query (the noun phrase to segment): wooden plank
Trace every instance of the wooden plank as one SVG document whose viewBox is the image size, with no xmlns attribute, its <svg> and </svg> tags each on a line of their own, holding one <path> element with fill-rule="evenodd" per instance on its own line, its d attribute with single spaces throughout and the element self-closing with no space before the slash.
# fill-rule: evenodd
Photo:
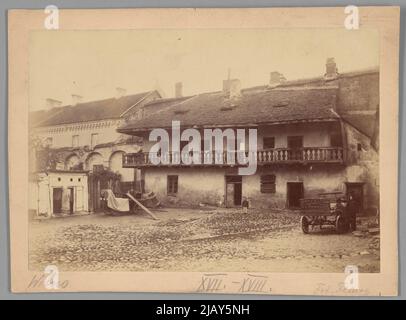
<svg viewBox="0 0 406 320">
<path fill-rule="evenodd" d="M 138 205 L 146 212 L 155 220 L 159 220 L 150 210 L 143 205 L 137 200 L 136 200 L 129 192 L 125 194 Z"/>
</svg>

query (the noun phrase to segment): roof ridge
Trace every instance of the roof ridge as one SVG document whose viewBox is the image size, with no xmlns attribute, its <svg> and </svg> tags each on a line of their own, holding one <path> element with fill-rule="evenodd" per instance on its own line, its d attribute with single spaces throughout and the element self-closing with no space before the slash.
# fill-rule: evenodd
<svg viewBox="0 0 406 320">
<path fill-rule="evenodd" d="M 120 118 L 121 117 L 125 114 L 131 109 L 137 105 L 145 99 L 155 91 L 159 93 L 157 90 L 152 90 L 144 94 L 143 97 L 139 99 L 136 103 L 132 105 L 123 112 L 120 114 Z M 139 94 L 142 95 L 142 93 Z"/>
<path fill-rule="evenodd" d="M 52 126 L 64 124 L 69 124 L 79 122 L 99 121 L 121 117 L 123 113 L 122 109 L 126 108 L 124 113 L 142 101 L 145 97 L 155 91 L 150 89 L 150 91 L 127 95 L 118 99 L 113 97 L 109 98 L 81 103 L 74 105 L 67 105 L 56 108 L 53 108 L 48 111 L 44 110 L 46 113 L 41 120 L 32 125 L 35 127 L 46 126 Z M 85 112 L 87 115 L 88 119 L 83 120 L 79 119 L 74 120 L 72 114 L 79 110 Z M 62 117 L 65 112 L 66 122 Z M 96 112 L 100 116 L 93 116 Z M 52 114 L 47 113 L 52 111 Z"/>
</svg>

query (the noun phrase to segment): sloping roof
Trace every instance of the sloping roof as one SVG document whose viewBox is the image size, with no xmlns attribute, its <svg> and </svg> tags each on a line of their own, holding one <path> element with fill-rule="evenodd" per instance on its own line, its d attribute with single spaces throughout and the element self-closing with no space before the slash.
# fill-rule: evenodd
<svg viewBox="0 0 406 320">
<path fill-rule="evenodd" d="M 345 113 L 341 114 L 341 116 L 346 122 L 350 124 L 354 127 L 359 131 L 368 137 L 371 138 L 373 137 L 376 127 L 376 113 L 370 114 L 352 114 Z"/>
<path fill-rule="evenodd" d="M 238 125 L 285 122 L 313 120 L 329 120 L 338 119 L 337 115 L 330 109 L 335 108 L 337 88 L 332 86 L 320 88 L 291 88 L 279 89 L 279 88 L 263 90 L 259 92 L 244 93 L 237 99 L 226 99 L 223 92 L 206 93 L 194 96 L 177 104 L 172 105 L 143 119 L 130 122 L 117 130 L 123 133 L 146 130 L 153 128 L 169 128 L 173 119 L 180 121 L 182 126 L 217 126 Z"/>
<path fill-rule="evenodd" d="M 71 105 L 54 108 L 48 111 L 40 112 L 42 111 L 37 111 L 34 113 L 30 113 L 30 117 L 34 118 L 29 122 L 37 126 L 49 126 L 79 122 L 118 118 L 131 107 L 135 105 L 153 91 L 124 96 L 120 98 L 112 98 L 96 101 L 81 103 L 73 106 Z"/>
<path fill-rule="evenodd" d="M 35 126 L 42 121 L 49 118 L 59 111 L 59 108 L 52 108 L 54 109 L 47 110 L 43 110 L 33 111 L 29 113 L 29 126 L 31 127 Z"/>
<path fill-rule="evenodd" d="M 146 107 L 151 106 L 162 105 L 165 107 L 173 105 L 179 103 L 192 97 L 193 96 L 181 96 L 183 97 L 164 98 L 159 99 L 149 102 L 144 105 Z"/>
<path fill-rule="evenodd" d="M 144 107 L 144 116 L 147 116 L 151 114 L 166 108 L 180 103 L 191 98 L 191 96 L 184 96 L 186 97 L 167 98 L 163 98 L 154 100 L 145 104 Z"/>
</svg>

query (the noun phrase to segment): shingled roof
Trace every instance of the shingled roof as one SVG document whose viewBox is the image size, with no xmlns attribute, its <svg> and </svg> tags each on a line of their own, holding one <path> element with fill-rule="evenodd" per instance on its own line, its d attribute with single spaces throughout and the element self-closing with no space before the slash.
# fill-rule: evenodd
<svg viewBox="0 0 406 320">
<path fill-rule="evenodd" d="M 153 91 L 124 96 L 119 98 L 112 98 L 96 101 L 80 103 L 73 106 L 71 105 L 54 108 L 48 111 L 38 111 L 30 113 L 30 123 L 35 126 L 50 126 L 64 124 L 98 120 L 119 118 L 124 113 L 132 107 L 136 105 Z"/>
<path fill-rule="evenodd" d="M 282 123 L 304 121 L 337 120 L 339 116 L 331 110 L 335 108 L 337 87 L 328 86 L 326 87 L 307 87 L 267 89 L 250 93 L 243 91 L 241 97 L 234 99 L 227 99 L 223 92 L 216 92 L 200 94 L 174 104 L 143 119 L 129 122 L 117 130 L 122 133 L 128 133 L 149 130 L 153 128 L 170 128 L 172 120 L 179 120 L 182 126 L 206 127 L 215 126 L 246 125 L 272 123 Z"/>
<path fill-rule="evenodd" d="M 365 135 L 370 138 L 372 138 L 375 132 L 376 128 L 377 113 L 375 112 L 376 113 L 366 114 L 351 114 L 345 113 L 341 114 L 342 119 L 343 119 L 354 127 L 359 131 Z"/>
</svg>

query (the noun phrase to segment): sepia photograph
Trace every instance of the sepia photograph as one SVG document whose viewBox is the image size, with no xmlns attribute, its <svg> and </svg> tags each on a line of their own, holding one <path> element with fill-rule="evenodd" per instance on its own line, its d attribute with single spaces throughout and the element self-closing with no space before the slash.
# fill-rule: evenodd
<svg viewBox="0 0 406 320">
<path fill-rule="evenodd" d="M 350 33 L 345 30 L 297 30 L 96 31 L 38 32 L 31 36 L 30 69 L 30 221 L 29 230 L 30 267 L 42 269 L 47 265 L 56 264 L 60 270 L 205 271 L 342 272 L 346 265 L 357 265 L 361 272 L 379 272 L 379 67 L 378 34 L 373 31 Z M 249 160 L 242 164 L 236 155 L 246 156 Z"/>
<path fill-rule="evenodd" d="M 98 288 L 79 281 L 79 275 L 136 274 L 141 278 L 144 272 L 153 280 L 153 288 L 141 285 L 127 289 L 152 291 L 223 292 L 268 294 L 273 292 L 273 277 L 297 275 L 322 277 L 308 285 L 303 280 L 301 293 L 323 295 L 371 295 L 386 291 L 359 288 L 358 276 L 393 275 L 384 265 L 395 267 L 397 256 L 382 250 L 383 234 L 397 232 L 395 209 L 383 210 L 382 183 L 387 193 L 397 185 L 382 170 L 383 166 L 396 170 L 396 145 L 382 135 L 392 130 L 389 118 L 397 117 L 397 104 L 387 104 L 382 88 L 388 84 L 390 60 L 383 60 L 381 27 L 368 26 L 353 30 L 346 27 L 343 12 L 342 24 L 324 28 L 299 25 L 267 27 L 248 23 L 244 28 L 216 25 L 189 28 L 182 25 L 128 28 L 66 28 L 55 30 L 35 28 L 26 35 L 26 138 L 20 137 L 28 170 L 23 183 L 27 194 L 24 213 L 18 213 L 27 228 L 22 240 L 27 251 L 22 263 L 30 275 L 19 290 L 38 291 L 53 285 L 56 278 L 63 290 Z M 341 279 L 337 289 L 324 284 L 332 273 Z M 176 273 L 170 283 L 160 286 L 157 276 Z M 243 280 L 229 281 L 228 287 L 222 285 L 235 273 L 246 274 Z M 181 284 L 182 275 L 196 274 L 190 285 Z M 122 291 L 112 280 L 102 288 Z M 386 283 L 391 293 L 395 285 L 392 280 Z M 56 23 L 54 19 L 45 22 L 45 27 Z M 77 283 L 67 280 L 73 273 Z M 287 292 L 299 292 L 286 286 Z M 122 10 L 130 18 L 133 13 Z"/>
</svg>

